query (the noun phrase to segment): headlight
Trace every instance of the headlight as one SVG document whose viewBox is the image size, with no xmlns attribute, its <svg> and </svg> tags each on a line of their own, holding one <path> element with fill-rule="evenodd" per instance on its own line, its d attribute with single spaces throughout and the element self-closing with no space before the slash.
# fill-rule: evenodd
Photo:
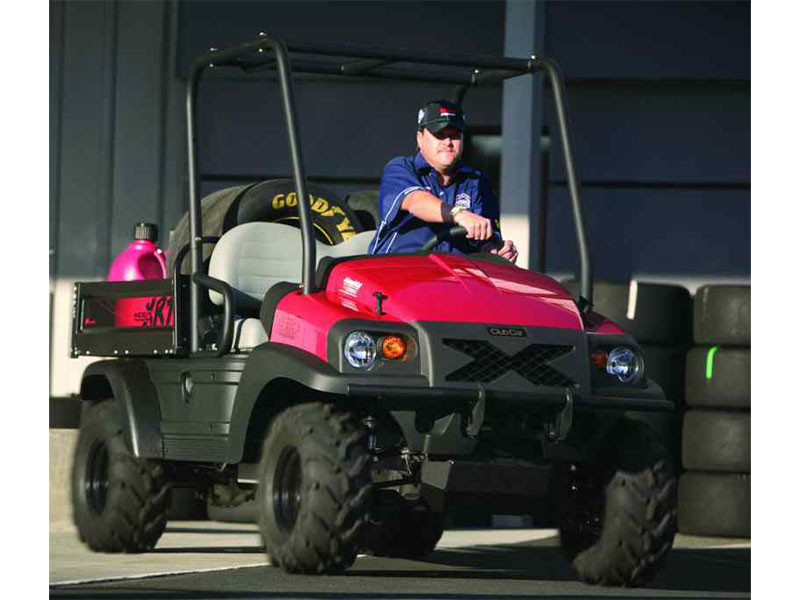
<svg viewBox="0 0 800 600">
<path fill-rule="evenodd" d="M 608 354 L 608 358 L 606 364 L 606 372 L 611 375 L 617 376 L 620 381 L 624 383 L 629 383 L 635 380 L 643 368 L 643 362 L 634 351 L 626 347 L 616 347 Z"/>
<path fill-rule="evenodd" d="M 374 364 L 377 354 L 376 347 L 376 343 L 373 337 L 367 333 L 362 331 L 356 331 L 349 334 L 345 340 L 344 345 L 344 354 L 346 359 L 350 365 L 356 368 L 369 368 Z"/>
</svg>

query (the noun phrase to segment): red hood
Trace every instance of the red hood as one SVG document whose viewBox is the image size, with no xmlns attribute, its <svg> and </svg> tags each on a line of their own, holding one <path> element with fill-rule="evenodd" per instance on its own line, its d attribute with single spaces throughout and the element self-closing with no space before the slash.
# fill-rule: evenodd
<svg viewBox="0 0 800 600">
<path fill-rule="evenodd" d="M 375 291 L 386 297 L 382 304 L 386 320 L 473 322 L 578 329 L 583 329 L 580 313 L 566 289 L 551 278 L 506 264 L 484 260 L 475 260 L 455 254 L 432 254 L 428 255 L 409 255 L 349 260 L 334 266 L 328 280 L 326 294 L 330 302 L 341 305 L 374 318 L 376 305 Z"/>
</svg>

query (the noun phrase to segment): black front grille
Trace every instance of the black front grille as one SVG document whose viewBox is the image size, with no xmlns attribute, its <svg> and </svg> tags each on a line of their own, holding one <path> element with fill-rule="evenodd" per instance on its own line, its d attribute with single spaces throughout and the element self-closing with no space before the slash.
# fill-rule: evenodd
<svg viewBox="0 0 800 600">
<path fill-rule="evenodd" d="M 561 387 L 573 387 L 577 383 L 551 367 L 548 363 L 559 357 L 572 352 L 574 346 L 562 345 L 531 344 L 515 354 L 509 355 L 487 341 L 479 340 L 449 339 L 445 338 L 444 344 L 472 357 L 473 361 L 447 375 L 445 379 L 450 382 L 473 382 L 490 383 L 509 371 L 514 371 L 535 385 Z"/>
</svg>

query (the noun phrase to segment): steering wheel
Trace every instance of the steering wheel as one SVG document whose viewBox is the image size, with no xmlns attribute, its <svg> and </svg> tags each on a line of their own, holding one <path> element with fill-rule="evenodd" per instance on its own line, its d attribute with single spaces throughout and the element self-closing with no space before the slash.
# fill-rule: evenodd
<svg viewBox="0 0 800 600">
<path fill-rule="evenodd" d="M 420 249 L 421 252 L 430 252 L 436 246 L 443 241 L 448 240 L 460 239 L 466 236 L 467 230 L 461 226 L 456 226 L 440 232 L 427 241 Z M 499 249 L 503 246 L 503 242 L 496 230 L 493 230 L 492 237 L 488 240 L 484 240 L 483 243 L 491 242 L 494 248 Z"/>
</svg>

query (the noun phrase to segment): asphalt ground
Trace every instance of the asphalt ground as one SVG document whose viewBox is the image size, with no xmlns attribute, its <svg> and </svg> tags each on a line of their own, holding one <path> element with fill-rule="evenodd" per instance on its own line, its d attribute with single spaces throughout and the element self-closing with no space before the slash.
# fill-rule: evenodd
<svg viewBox="0 0 800 600">
<path fill-rule="evenodd" d="M 561 598 L 746 598 L 750 596 L 750 540 L 700 538 L 678 535 L 666 565 L 651 584 L 643 588 L 627 589 L 590 586 L 579 582 L 562 557 L 555 530 L 447 530 L 435 552 L 424 559 L 415 561 L 361 556 L 343 576 L 311 576 L 289 575 L 269 565 L 255 525 L 205 522 L 171 522 L 156 548 L 149 553 L 136 555 L 106 555 L 92 553 L 80 544 L 73 529 L 50 531 L 50 598 L 89 598 L 97 600 L 148 599 L 320 599 L 448 600 L 452 599 Z"/>
</svg>

